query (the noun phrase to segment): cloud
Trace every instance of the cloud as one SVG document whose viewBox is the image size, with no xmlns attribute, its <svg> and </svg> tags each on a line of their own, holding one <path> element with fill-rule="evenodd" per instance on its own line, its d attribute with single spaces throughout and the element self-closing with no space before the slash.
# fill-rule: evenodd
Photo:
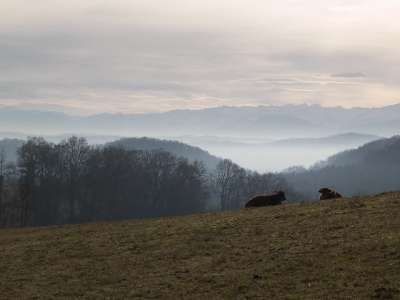
<svg viewBox="0 0 400 300">
<path fill-rule="evenodd" d="M 33 5 L 21 0 L 5 0 L 0 16 L 0 104 L 34 105 L 58 109 L 63 106 L 66 111 L 93 113 L 104 111 L 135 112 L 166 110 L 180 108 L 194 108 L 219 105 L 251 105 L 297 103 L 307 102 L 328 105 L 362 106 L 392 104 L 400 91 L 399 85 L 400 59 L 397 53 L 400 43 L 396 37 L 400 29 L 398 21 L 400 2 L 390 0 L 380 3 L 371 0 L 331 1 L 327 4 L 314 0 L 259 1 L 221 0 L 216 1 L 172 0 L 166 5 L 156 1 L 118 0 L 111 2 L 97 0 L 89 1 L 39 0 Z"/>
<path fill-rule="evenodd" d="M 346 72 L 344 73 L 339 73 L 330 75 L 333 77 L 346 78 L 362 78 L 367 76 L 363 73 L 359 72 Z"/>
</svg>

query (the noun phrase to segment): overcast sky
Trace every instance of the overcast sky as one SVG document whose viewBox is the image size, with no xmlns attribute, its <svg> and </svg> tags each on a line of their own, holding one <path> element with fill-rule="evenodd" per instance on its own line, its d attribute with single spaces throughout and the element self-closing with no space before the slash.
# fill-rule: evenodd
<svg viewBox="0 0 400 300">
<path fill-rule="evenodd" d="M 381 106 L 400 102 L 400 0 L 193 0 L 41 0 L 0 0 L 0 104 L 60 110 L 73 113 L 126 112 L 143 112 L 225 105 L 277 105 L 289 103 L 306 103 L 330 106 Z"/>
</svg>

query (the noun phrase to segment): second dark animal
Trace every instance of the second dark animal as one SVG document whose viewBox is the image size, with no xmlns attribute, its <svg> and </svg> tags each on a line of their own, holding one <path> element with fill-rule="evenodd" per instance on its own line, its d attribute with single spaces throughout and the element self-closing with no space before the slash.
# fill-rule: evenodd
<svg viewBox="0 0 400 300">
<path fill-rule="evenodd" d="M 326 200 L 331 199 L 342 198 L 342 195 L 334 190 L 329 188 L 321 188 L 319 191 L 320 195 L 321 193 L 320 200 Z"/>
<path fill-rule="evenodd" d="M 285 194 L 282 190 L 272 194 L 266 195 L 261 195 L 253 197 L 252 199 L 247 202 L 245 206 L 246 208 L 253 207 L 261 207 L 265 206 L 278 205 L 282 203 L 282 202 L 286 200 Z"/>
</svg>

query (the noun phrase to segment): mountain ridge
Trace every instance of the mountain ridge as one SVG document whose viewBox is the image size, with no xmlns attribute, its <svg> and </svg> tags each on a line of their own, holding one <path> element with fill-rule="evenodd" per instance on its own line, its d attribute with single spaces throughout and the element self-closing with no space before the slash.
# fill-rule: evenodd
<svg viewBox="0 0 400 300">
<path fill-rule="evenodd" d="M 212 134 L 227 136 L 241 135 L 274 138 L 302 137 L 306 131 L 308 135 L 318 136 L 338 134 L 344 132 L 357 132 L 367 134 L 389 136 L 397 134 L 400 123 L 400 104 L 377 108 L 358 108 L 324 107 L 317 105 L 298 105 L 243 107 L 220 107 L 192 110 L 175 110 L 166 112 L 126 114 L 116 114 L 108 113 L 86 116 L 69 115 L 59 112 L 32 110 L 26 110 L 10 107 L 0 108 L 0 125 L 3 131 L 31 131 L 27 133 L 56 134 L 71 132 L 86 134 L 96 134 L 127 136 L 167 136 L 193 134 L 207 135 Z M 49 127 L 49 123 L 54 124 Z"/>
<path fill-rule="evenodd" d="M 299 167 L 290 168 L 283 173 L 283 175 L 292 187 L 306 198 L 311 199 L 318 199 L 319 196 L 317 192 L 321 187 L 331 187 L 343 194 L 348 196 L 352 196 L 374 194 L 384 191 L 400 190 L 400 183 L 398 179 L 400 176 L 400 136 L 394 136 L 390 138 L 385 138 L 370 142 L 354 149 L 343 151 L 331 156 L 324 160 L 315 164 L 307 169 Z"/>
</svg>

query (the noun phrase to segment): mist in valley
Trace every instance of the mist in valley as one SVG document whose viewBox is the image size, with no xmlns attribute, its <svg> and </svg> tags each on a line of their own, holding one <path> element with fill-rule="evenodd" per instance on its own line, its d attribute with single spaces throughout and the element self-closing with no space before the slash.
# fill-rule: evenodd
<svg viewBox="0 0 400 300">
<path fill-rule="evenodd" d="M 253 139 L 247 142 L 240 142 L 238 138 L 221 137 L 217 138 L 193 137 L 176 137 L 175 139 L 201 148 L 216 156 L 229 159 L 248 169 L 263 173 L 264 172 L 280 172 L 291 167 L 298 166 L 309 168 L 318 162 L 326 159 L 330 156 L 342 151 L 360 146 L 367 142 L 371 141 L 379 138 L 372 136 L 366 136 L 361 140 L 354 141 L 350 140 L 344 143 L 335 142 L 329 143 L 318 142 L 318 138 L 313 139 L 271 140 L 267 141 Z"/>
</svg>

